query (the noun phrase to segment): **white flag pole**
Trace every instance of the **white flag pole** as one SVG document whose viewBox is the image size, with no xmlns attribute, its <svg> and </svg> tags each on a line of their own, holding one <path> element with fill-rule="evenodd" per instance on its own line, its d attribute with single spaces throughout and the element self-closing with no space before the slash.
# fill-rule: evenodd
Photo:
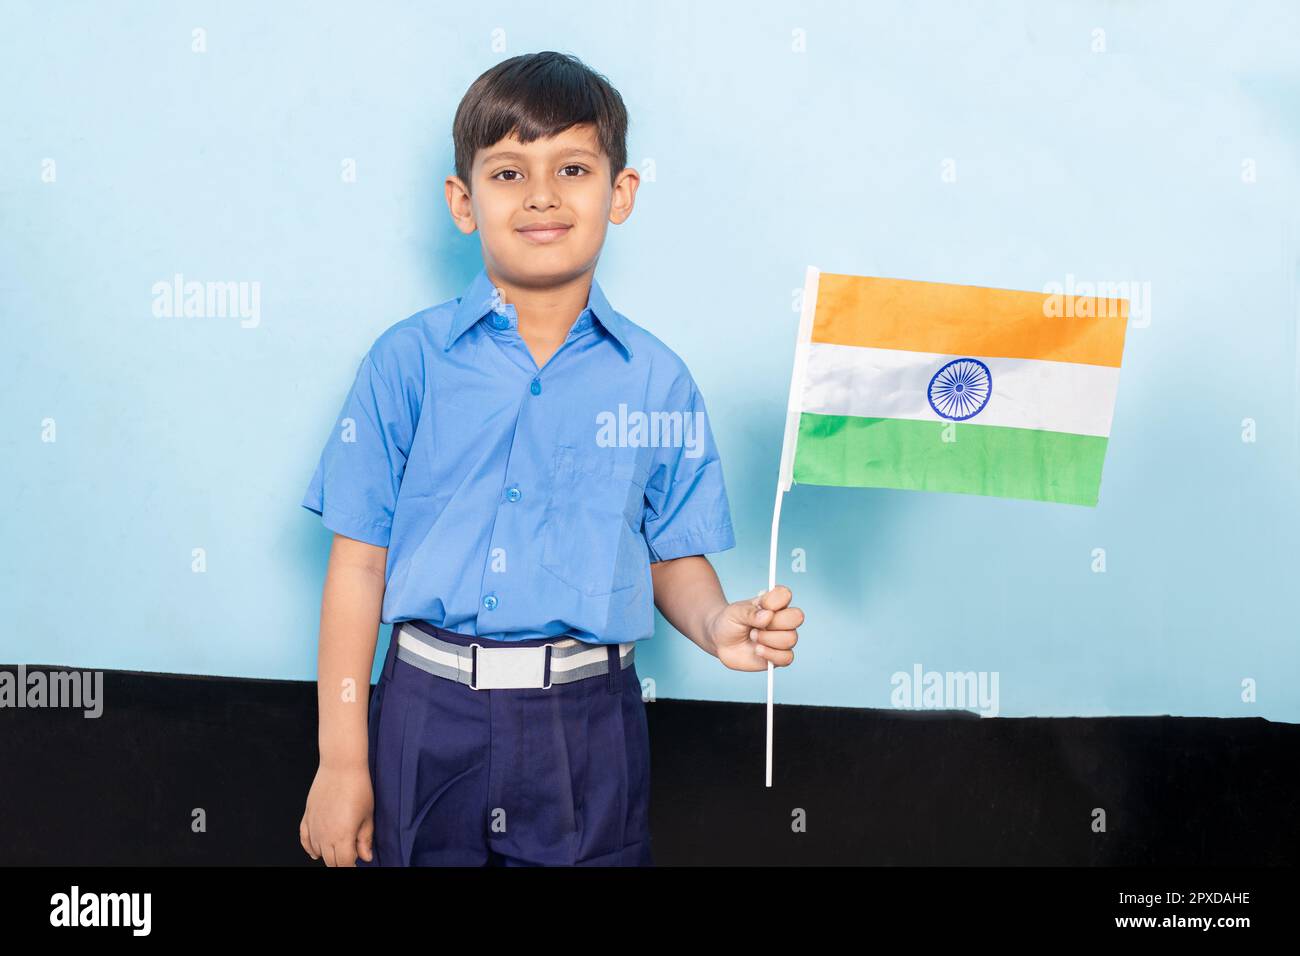
<svg viewBox="0 0 1300 956">
<path fill-rule="evenodd" d="M 806 270 L 802 304 L 789 392 L 786 421 L 771 530 L 768 591 L 776 587 L 776 570 L 780 513 L 783 496 L 793 484 L 793 465 L 802 399 L 803 384 L 817 295 L 819 269 L 809 266 Z M 766 756 L 765 786 L 772 787 L 774 704 L 774 665 L 770 660 L 767 665 Z"/>
<path fill-rule="evenodd" d="M 765 784 L 769 789 L 772 785 L 773 743 L 774 665 L 769 659 L 767 666 L 766 750 L 766 763 Z M 779 522 L 781 503 L 785 489 L 778 481 L 771 532 L 768 592 L 776 586 L 775 573 Z"/>
</svg>

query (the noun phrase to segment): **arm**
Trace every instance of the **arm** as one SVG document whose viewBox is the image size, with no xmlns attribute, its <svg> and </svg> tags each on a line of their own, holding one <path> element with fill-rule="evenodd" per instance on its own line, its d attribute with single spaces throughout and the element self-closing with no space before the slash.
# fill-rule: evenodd
<svg viewBox="0 0 1300 956">
<path fill-rule="evenodd" d="M 701 555 L 693 555 L 650 564 L 656 606 L 671 625 L 706 652 L 716 657 L 717 649 L 712 638 L 713 620 L 728 604 L 716 573 L 708 559 Z"/>
<path fill-rule="evenodd" d="M 329 866 L 353 866 L 358 856 L 370 862 L 373 858 L 373 794 L 368 761 L 369 676 L 372 668 L 384 593 L 387 549 L 336 534 L 333 539 L 322 600 L 318 663 L 319 742 L 320 762 L 300 825 L 300 842 L 313 859 L 323 858 Z"/>
<path fill-rule="evenodd" d="M 368 768 L 367 701 L 385 587 L 386 549 L 336 534 L 333 540 L 322 599 L 318 662 L 319 746 L 321 765 Z M 344 680 L 353 679 L 354 699 L 344 698 Z"/>
<path fill-rule="evenodd" d="M 793 648 L 798 636 L 795 628 L 805 620 L 802 611 L 789 605 L 792 595 L 789 588 L 780 585 L 758 598 L 728 604 L 713 566 L 704 555 L 691 555 L 651 564 L 655 604 L 668 622 L 702 649 L 716 657 L 728 668 L 749 671 L 766 669 L 768 661 L 777 666 L 786 666 L 793 661 Z"/>
</svg>

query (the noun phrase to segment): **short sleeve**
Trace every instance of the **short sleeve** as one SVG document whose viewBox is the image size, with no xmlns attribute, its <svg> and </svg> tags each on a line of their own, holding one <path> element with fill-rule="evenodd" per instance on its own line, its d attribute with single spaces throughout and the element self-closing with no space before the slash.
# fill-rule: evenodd
<svg viewBox="0 0 1300 956">
<path fill-rule="evenodd" d="M 380 547 L 388 546 L 397 497 L 414 434 L 415 417 L 400 382 L 382 375 L 369 352 L 361 363 L 334 428 L 324 448 L 301 505 L 321 517 L 324 525 L 338 534 Z"/>
<path fill-rule="evenodd" d="M 720 552 L 736 546 L 720 457 L 716 448 L 703 397 L 691 377 L 687 375 L 674 384 L 669 412 L 682 410 L 681 440 L 658 449 L 646 482 L 644 532 L 652 563 L 690 555 Z"/>
</svg>

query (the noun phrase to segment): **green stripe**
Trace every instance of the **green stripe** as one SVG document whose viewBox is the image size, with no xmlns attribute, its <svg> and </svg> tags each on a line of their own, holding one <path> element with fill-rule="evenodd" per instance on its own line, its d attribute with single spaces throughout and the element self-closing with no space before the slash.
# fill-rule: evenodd
<svg viewBox="0 0 1300 956">
<path fill-rule="evenodd" d="M 969 423 L 826 415 L 804 412 L 801 416 L 792 477 L 796 483 L 861 487 L 879 487 L 986 495 L 1096 506 L 1108 439 L 1104 437 Z"/>
</svg>

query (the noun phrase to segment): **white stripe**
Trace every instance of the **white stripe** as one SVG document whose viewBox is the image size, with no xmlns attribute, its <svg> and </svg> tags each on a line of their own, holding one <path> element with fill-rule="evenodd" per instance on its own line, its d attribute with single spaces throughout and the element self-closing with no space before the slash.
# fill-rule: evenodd
<svg viewBox="0 0 1300 956">
<path fill-rule="evenodd" d="M 552 656 L 551 667 L 553 673 L 575 670 L 582 666 L 607 659 L 607 645 L 594 645 L 577 653 L 564 657 Z M 630 651 L 632 643 L 619 644 L 619 652 L 620 660 L 625 657 Z"/>
<path fill-rule="evenodd" d="M 468 659 L 462 664 L 460 657 L 434 646 L 425 643 L 417 638 L 408 635 L 407 628 L 402 627 L 399 631 L 398 637 L 399 645 L 410 652 L 430 661 L 450 668 L 468 672 L 469 666 Z"/>
<path fill-rule="evenodd" d="M 987 366 L 992 379 L 992 393 L 985 407 L 963 423 L 1043 430 L 1109 437 L 1120 369 L 1112 367 L 1042 360 L 953 355 L 813 342 L 810 346 L 802 397 L 802 410 L 819 414 L 940 421 L 947 420 L 930 405 L 929 385 L 936 372 L 948 362 L 962 357 L 977 358 Z"/>
<path fill-rule="evenodd" d="M 470 666 L 468 646 L 464 656 L 453 654 L 407 634 L 408 628 L 401 627 L 398 635 L 399 645 L 425 659 L 468 673 Z M 551 661 L 552 674 L 571 671 L 588 664 L 607 659 L 607 645 L 592 645 L 576 653 L 562 657 L 553 654 Z M 634 646 L 634 642 L 626 642 L 619 645 L 620 661 L 629 654 Z M 568 638 L 555 642 L 556 647 L 566 647 L 578 643 L 576 639 Z"/>
</svg>

